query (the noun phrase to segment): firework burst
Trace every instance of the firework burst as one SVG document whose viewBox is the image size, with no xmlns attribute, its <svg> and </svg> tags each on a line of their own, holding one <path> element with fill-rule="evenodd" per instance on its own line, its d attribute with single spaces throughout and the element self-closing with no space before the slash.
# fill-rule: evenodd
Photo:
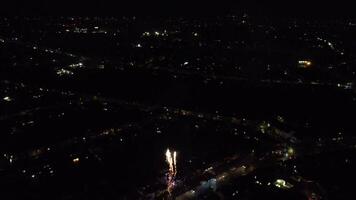
<svg viewBox="0 0 356 200">
<path fill-rule="evenodd" d="M 175 150 L 173 153 L 168 149 L 167 150 L 165 154 L 166 158 L 167 165 L 168 163 L 169 169 L 167 175 L 167 191 L 168 191 L 170 195 L 174 187 L 175 183 L 175 178 L 177 173 L 176 160 L 177 154 Z"/>
</svg>

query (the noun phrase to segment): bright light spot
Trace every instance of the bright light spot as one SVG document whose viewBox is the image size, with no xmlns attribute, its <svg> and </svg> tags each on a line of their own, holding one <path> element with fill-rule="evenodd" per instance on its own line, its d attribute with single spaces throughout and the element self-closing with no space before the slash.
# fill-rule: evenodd
<svg viewBox="0 0 356 200">
<path fill-rule="evenodd" d="M 276 187 L 284 189 L 289 189 L 293 187 L 293 185 L 289 183 L 282 179 L 277 179 L 274 184 Z"/>
<path fill-rule="evenodd" d="M 80 63 L 75 63 L 68 66 L 69 67 L 75 69 L 75 68 L 79 68 L 83 67 L 83 63 L 79 62 Z"/>
<path fill-rule="evenodd" d="M 312 62 L 311 61 L 301 60 L 302 61 L 298 61 L 298 63 L 300 66 L 301 67 L 306 68 L 311 66 L 312 64 Z"/>
<path fill-rule="evenodd" d="M 13 100 L 8 96 L 7 96 L 3 98 L 3 100 L 9 102 Z"/>
<path fill-rule="evenodd" d="M 74 158 L 73 161 L 73 163 L 79 163 L 80 159 L 78 158 Z"/>
<path fill-rule="evenodd" d="M 145 32 L 144 31 L 143 36 L 150 36 L 150 32 Z"/>
<path fill-rule="evenodd" d="M 293 155 L 294 153 L 294 149 L 291 147 L 289 147 L 287 151 L 289 153 L 287 154 Z"/>
<path fill-rule="evenodd" d="M 62 76 L 67 75 L 71 75 L 75 74 L 71 71 L 64 69 L 59 69 L 61 70 L 57 70 L 56 74 L 57 72 L 57 75 Z"/>
</svg>

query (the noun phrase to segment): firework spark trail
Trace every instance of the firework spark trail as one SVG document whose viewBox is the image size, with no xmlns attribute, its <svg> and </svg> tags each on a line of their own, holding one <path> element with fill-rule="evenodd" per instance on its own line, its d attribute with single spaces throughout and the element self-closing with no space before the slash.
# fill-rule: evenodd
<svg viewBox="0 0 356 200">
<path fill-rule="evenodd" d="M 176 154 L 177 156 L 176 151 L 174 151 L 173 156 L 174 172 L 174 176 L 176 176 L 177 172 L 176 161 Z"/>
<path fill-rule="evenodd" d="M 175 184 L 175 177 L 177 173 L 176 163 L 176 159 L 177 155 L 176 151 L 173 152 L 173 155 L 172 153 L 168 148 L 165 155 L 166 157 L 166 161 L 169 166 L 169 170 L 167 176 L 167 190 L 169 193 L 169 195 L 172 191 Z"/>
</svg>

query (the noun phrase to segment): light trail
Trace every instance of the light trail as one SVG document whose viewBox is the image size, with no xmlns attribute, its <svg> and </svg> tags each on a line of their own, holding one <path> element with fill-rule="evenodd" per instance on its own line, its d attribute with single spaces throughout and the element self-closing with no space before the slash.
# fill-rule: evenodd
<svg viewBox="0 0 356 200">
<path fill-rule="evenodd" d="M 166 158 L 167 165 L 168 163 L 169 169 L 167 175 L 167 190 L 170 195 L 175 185 L 175 178 L 177 173 L 176 160 L 177 154 L 175 150 L 173 153 L 168 149 L 167 150 L 165 154 Z"/>
</svg>

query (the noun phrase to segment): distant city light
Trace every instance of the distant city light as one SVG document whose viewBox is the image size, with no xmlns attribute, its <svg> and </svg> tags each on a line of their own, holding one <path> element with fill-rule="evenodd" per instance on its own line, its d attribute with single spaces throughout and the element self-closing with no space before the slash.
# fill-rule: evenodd
<svg viewBox="0 0 356 200">
<path fill-rule="evenodd" d="M 150 32 L 145 32 L 144 31 L 143 36 L 150 36 Z"/>
<path fill-rule="evenodd" d="M 298 62 L 299 66 L 303 68 L 306 68 L 311 66 L 312 64 L 312 62 L 307 60 L 301 60 L 299 61 Z"/>
<path fill-rule="evenodd" d="M 0 131 L 2 135 L 1 171 L 3 188 L 16 197 L 38 197 L 47 196 L 49 186 L 61 191 L 50 195 L 54 198 L 97 195 L 103 198 L 120 199 L 241 199 L 245 198 L 270 199 L 287 196 L 309 199 L 323 199 L 340 195 L 346 199 L 352 199 L 353 187 L 345 187 L 345 182 L 354 181 L 356 140 L 353 136 L 356 99 L 355 92 L 356 75 L 353 36 L 356 21 L 334 20 L 306 20 L 302 19 L 275 21 L 269 17 L 259 20 L 241 13 L 239 15 L 202 18 L 171 17 L 167 18 L 118 17 L 18 17 L 8 20 L 0 19 L 0 42 L 2 69 L 0 105 Z M 57 180 L 66 178 L 67 187 Z M 341 177 L 342 181 L 336 181 L 329 175 Z M 304 105 L 304 109 L 297 109 L 298 104 Z M 13 189 L 27 192 L 12 193 Z M 75 187 L 84 183 L 84 189 Z"/>
<path fill-rule="evenodd" d="M 58 74 L 56 75 L 62 76 L 67 75 L 71 75 L 75 74 L 71 71 L 65 69 L 61 69 L 56 72 Z"/>
<path fill-rule="evenodd" d="M 8 96 L 7 96 L 3 98 L 3 100 L 8 102 L 13 101 L 11 100 L 13 99 Z"/>
<path fill-rule="evenodd" d="M 291 147 L 289 147 L 287 151 L 289 155 L 293 155 L 294 153 L 294 149 Z"/>
<path fill-rule="evenodd" d="M 276 187 L 283 189 L 289 189 L 293 187 L 293 185 L 289 183 L 282 179 L 277 179 L 274 184 Z"/>
<path fill-rule="evenodd" d="M 79 163 L 80 159 L 78 158 L 74 158 L 73 161 L 73 163 Z"/>
<path fill-rule="evenodd" d="M 83 67 L 83 63 L 79 62 L 80 63 L 75 63 L 68 66 L 69 67 L 75 69 L 75 68 L 79 68 Z"/>
</svg>

